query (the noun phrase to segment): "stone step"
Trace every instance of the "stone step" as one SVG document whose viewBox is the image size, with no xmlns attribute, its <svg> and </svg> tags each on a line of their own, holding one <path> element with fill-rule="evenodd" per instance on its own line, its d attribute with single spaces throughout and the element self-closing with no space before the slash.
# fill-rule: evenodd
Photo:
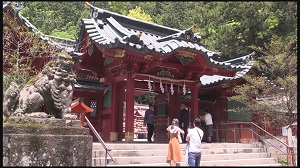
<svg viewBox="0 0 300 168">
<path fill-rule="evenodd" d="M 163 155 L 161 156 L 155 155 L 157 156 L 123 156 L 113 157 L 115 161 L 116 162 L 109 163 L 112 164 L 116 165 L 123 164 L 140 164 L 155 163 L 163 163 L 167 162 L 167 155 Z M 220 154 L 206 155 L 202 155 L 201 161 L 207 161 L 226 160 L 232 160 L 233 157 L 235 160 L 242 159 L 252 159 L 263 158 L 267 158 L 267 153 L 242 153 L 238 155 L 236 154 Z M 104 162 L 105 158 L 103 157 L 99 157 L 97 158 L 93 158 L 94 160 L 98 159 L 101 160 L 97 162 L 99 162 L 106 163 Z M 183 160 L 185 157 L 186 156 L 182 156 Z M 150 161 L 149 158 L 151 158 L 151 162 Z"/>
<path fill-rule="evenodd" d="M 134 150 L 113 150 L 109 151 L 109 154 L 114 157 L 125 156 L 162 156 L 167 155 L 168 149 L 167 147 L 163 149 L 158 149 Z M 263 152 L 263 149 L 259 148 L 222 148 L 224 149 L 218 148 L 213 148 L 211 149 L 202 149 L 202 155 L 217 154 L 233 154 L 242 153 L 240 154 L 247 153 L 258 153 Z M 93 158 L 102 157 L 104 157 L 106 153 L 105 154 L 105 150 L 93 150 L 92 155 Z M 182 149 L 182 154 L 185 154 L 185 149 Z"/>
<path fill-rule="evenodd" d="M 247 143 L 202 143 L 202 151 L 201 166 L 250 166 L 254 165 L 277 166 L 281 166 L 281 164 L 278 164 L 276 159 L 272 158 L 269 158 L 268 154 L 265 152 L 261 143 L 253 143 L 255 144 Z M 139 167 L 143 166 L 160 167 L 169 167 L 170 165 L 167 161 L 167 157 L 168 143 L 151 143 L 145 142 L 141 143 L 136 143 L 105 143 L 111 151 L 109 151 L 110 155 L 113 157 L 114 161 L 107 164 L 107 166 L 128 167 Z M 93 166 L 104 166 L 105 160 L 105 151 L 100 143 L 94 143 L 93 146 L 92 161 L 93 159 Z M 176 163 L 180 166 L 187 166 L 184 160 L 185 148 L 186 144 L 180 144 L 183 156 L 182 155 L 183 161 Z M 107 157 L 109 160 L 110 158 L 108 155 Z"/>
<path fill-rule="evenodd" d="M 263 164 L 249 165 L 244 165 L 242 166 L 249 167 L 285 167 L 285 165 L 283 165 L 280 163 L 276 163 L 272 164 Z"/>
<path fill-rule="evenodd" d="M 150 164 L 138 164 L 122 165 L 107 165 L 107 167 L 170 167 L 170 164 L 168 163 L 154 163 Z M 238 165 L 241 167 L 282 167 L 283 165 L 279 163 L 275 164 L 267 164 L 251 165 Z M 200 166 L 204 166 L 203 167 L 205 166 L 201 164 Z M 98 166 L 101 167 L 105 167 L 103 166 Z M 179 163 L 178 166 L 180 166 Z"/>
<path fill-rule="evenodd" d="M 168 163 L 150 163 L 146 164 L 134 164 L 118 165 L 107 165 L 107 167 L 170 167 L 170 164 Z M 102 167 L 101 165 L 100 167 Z"/>
<path fill-rule="evenodd" d="M 251 159 L 241 159 L 221 160 L 214 160 L 206 161 L 201 159 L 200 166 L 247 166 L 245 167 L 252 166 L 258 167 L 263 166 L 261 167 L 268 166 L 282 166 L 282 164 L 278 163 L 276 163 L 276 159 L 272 158 L 255 158 Z M 140 167 L 145 166 L 170 166 L 170 164 L 166 162 L 156 162 L 156 160 L 151 157 L 153 159 L 150 159 L 146 157 L 142 157 L 141 160 L 148 160 L 148 163 L 138 162 L 137 161 L 128 163 L 124 162 L 123 161 L 120 165 L 118 162 L 111 162 L 106 165 L 109 166 L 115 166 L 119 167 L 125 166 L 123 167 L 130 166 L 136 166 Z M 177 165 L 181 167 L 184 166 L 188 166 L 186 162 L 182 161 L 177 163 Z M 94 166 L 104 166 L 104 161 L 103 164 L 97 164 L 93 163 L 93 167 Z M 93 159 L 93 162 L 97 161 Z"/>
<path fill-rule="evenodd" d="M 106 145 L 109 149 L 114 150 L 114 149 L 121 150 L 134 150 L 153 149 L 154 147 L 157 149 L 163 149 L 168 147 L 168 143 L 106 143 Z M 245 148 L 262 147 L 261 143 L 253 143 L 255 144 L 247 143 L 202 143 L 202 149 L 221 148 Z M 93 146 L 93 150 L 99 150 L 103 149 L 103 146 L 99 143 L 95 143 L 94 141 Z M 183 149 L 185 148 L 186 144 L 180 144 L 180 148 Z"/>
<path fill-rule="evenodd" d="M 277 166 L 276 159 L 272 158 L 253 158 L 251 159 L 241 159 L 223 160 L 218 160 L 202 161 L 201 159 L 200 166 L 246 166 L 259 165 L 263 165 L 276 164 Z M 179 162 L 179 165 L 182 166 L 189 166 L 184 162 Z"/>
</svg>

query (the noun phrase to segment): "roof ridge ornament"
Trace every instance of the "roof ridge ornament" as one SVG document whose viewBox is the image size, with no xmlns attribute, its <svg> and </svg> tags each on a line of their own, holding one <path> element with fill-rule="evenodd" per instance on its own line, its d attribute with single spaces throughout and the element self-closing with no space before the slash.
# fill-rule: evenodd
<svg viewBox="0 0 300 168">
<path fill-rule="evenodd" d="M 144 45 L 144 42 L 139 38 L 143 35 L 142 34 L 140 31 L 139 33 L 135 35 L 136 34 L 133 34 L 129 36 L 124 36 L 123 39 L 125 41 L 130 42 L 141 45 Z"/>
<path fill-rule="evenodd" d="M 86 1 L 85 4 L 85 8 L 90 9 L 91 5 L 90 3 Z"/>
<path fill-rule="evenodd" d="M 194 24 L 191 29 L 192 29 L 192 32 L 194 32 L 197 27 L 197 24 Z"/>
<path fill-rule="evenodd" d="M 194 24 L 193 26 L 188 29 L 180 31 L 180 32 L 170 35 L 163 37 L 157 40 L 157 42 L 162 42 L 174 39 L 187 41 L 191 42 L 201 45 L 203 44 L 200 43 L 202 38 L 201 37 L 199 34 L 200 33 L 194 33 L 195 29 L 196 31 L 197 25 L 198 24 Z"/>
<path fill-rule="evenodd" d="M 89 18 L 93 18 L 96 19 L 98 15 L 98 9 L 94 7 L 88 2 L 86 0 L 85 4 L 85 8 L 89 9 L 90 10 L 90 14 Z"/>
<path fill-rule="evenodd" d="M 8 2 L 9 6 L 15 10 L 15 11 L 19 11 L 24 7 L 22 2 L 14 1 L 10 2 Z M 4 4 L 4 1 L 3 2 Z"/>
<path fill-rule="evenodd" d="M 143 35 L 142 34 L 140 31 L 136 36 L 139 38 Z"/>
<path fill-rule="evenodd" d="M 194 24 L 192 27 L 184 31 L 183 30 L 179 37 L 182 39 L 193 42 L 198 43 L 200 43 L 201 39 L 201 36 L 197 35 L 200 33 L 194 33 L 195 29 L 197 28 L 197 24 Z"/>
</svg>

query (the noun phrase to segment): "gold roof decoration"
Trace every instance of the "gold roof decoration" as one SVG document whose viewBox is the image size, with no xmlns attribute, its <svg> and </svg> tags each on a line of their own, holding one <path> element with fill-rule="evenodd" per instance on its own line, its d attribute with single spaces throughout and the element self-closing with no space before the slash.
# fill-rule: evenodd
<svg viewBox="0 0 300 168">
<path fill-rule="evenodd" d="M 85 8 L 90 9 L 91 5 L 91 4 L 86 1 L 85 4 Z"/>
<path fill-rule="evenodd" d="M 192 31 L 194 32 L 197 27 L 197 24 L 194 24 L 192 27 Z"/>
<path fill-rule="evenodd" d="M 141 32 L 137 34 L 138 39 L 139 38 L 143 35 L 142 34 Z"/>
</svg>

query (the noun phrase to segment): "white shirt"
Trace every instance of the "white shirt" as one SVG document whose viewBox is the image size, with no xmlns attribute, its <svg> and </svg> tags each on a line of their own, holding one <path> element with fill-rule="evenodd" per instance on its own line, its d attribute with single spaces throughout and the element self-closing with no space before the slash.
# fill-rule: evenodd
<svg viewBox="0 0 300 168">
<path fill-rule="evenodd" d="M 207 113 L 205 116 L 205 121 L 206 125 L 212 125 L 213 124 L 212 117 L 210 113 Z"/>
<path fill-rule="evenodd" d="M 174 126 L 173 130 L 171 126 L 173 125 L 168 126 L 170 127 L 170 133 L 175 133 L 179 132 L 179 127 L 178 126 Z"/>
<path fill-rule="evenodd" d="M 197 127 L 190 129 L 188 129 L 188 133 L 187 135 L 189 138 L 189 152 L 201 152 L 201 141 L 203 137 L 204 133 L 202 130 Z M 200 133 L 201 139 L 199 136 Z"/>
</svg>

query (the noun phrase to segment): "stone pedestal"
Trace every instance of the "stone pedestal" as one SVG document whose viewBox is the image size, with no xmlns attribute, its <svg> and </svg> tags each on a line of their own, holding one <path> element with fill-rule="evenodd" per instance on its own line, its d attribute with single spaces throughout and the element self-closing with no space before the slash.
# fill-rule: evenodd
<svg viewBox="0 0 300 168">
<path fill-rule="evenodd" d="M 51 118 L 41 118 L 19 117 L 12 117 L 3 123 L 3 166 L 56 166 L 92 166 L 92 136 L 90 136 L 89 129 L 81 127 L 80 120 L 70 120 Z"/>
</svg>

